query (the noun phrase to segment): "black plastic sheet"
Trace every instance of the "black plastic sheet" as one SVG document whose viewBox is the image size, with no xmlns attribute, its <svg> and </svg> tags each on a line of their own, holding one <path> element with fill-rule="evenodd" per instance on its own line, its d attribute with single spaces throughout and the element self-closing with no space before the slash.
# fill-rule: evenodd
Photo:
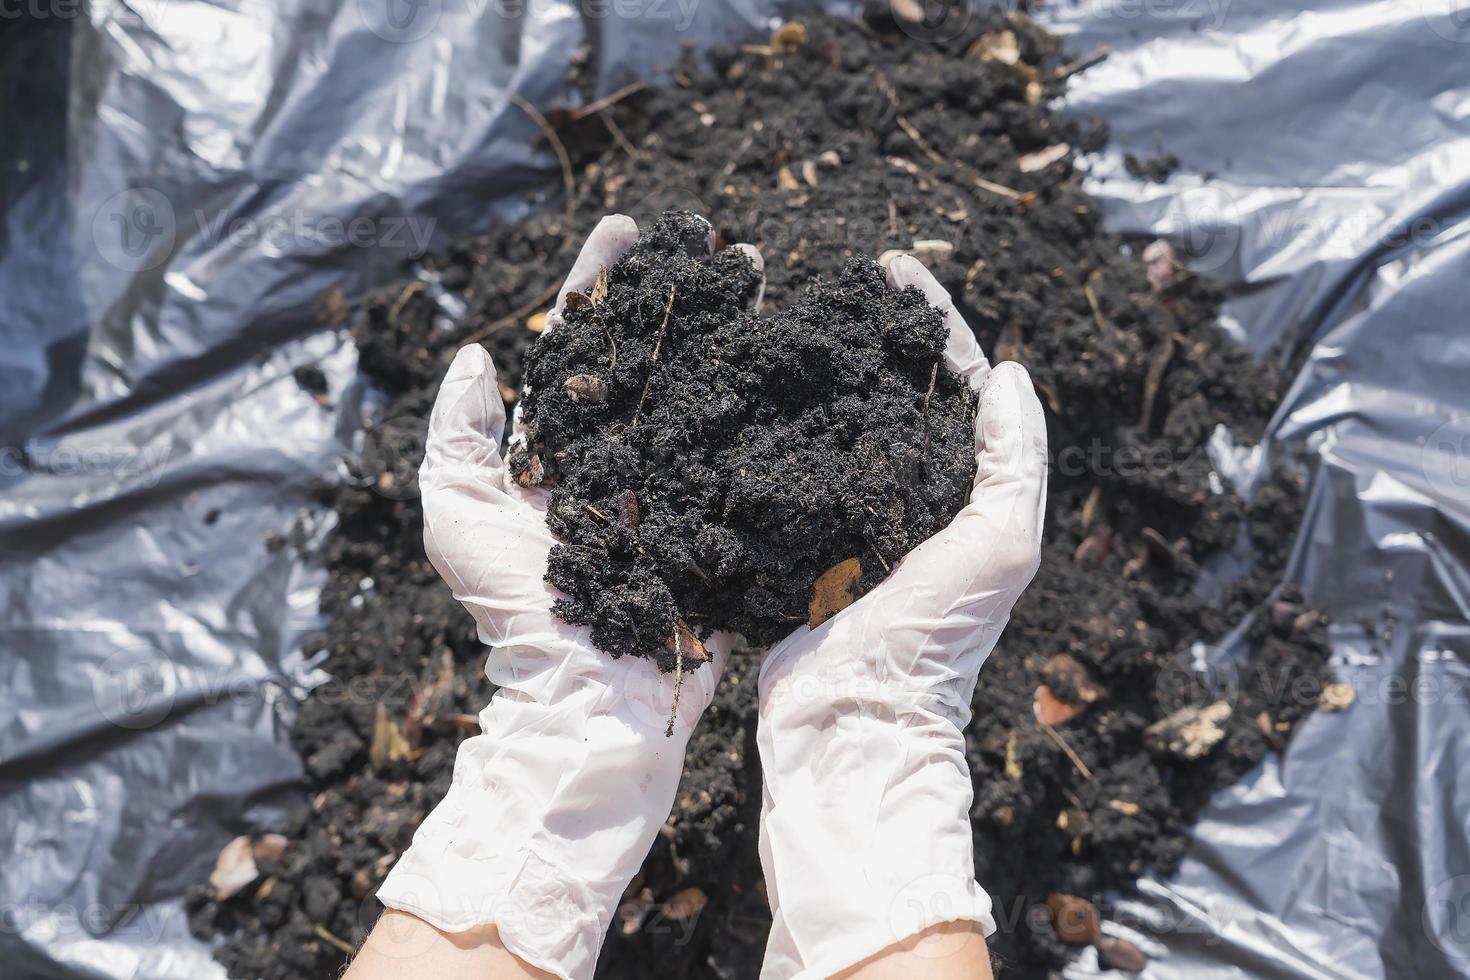
<svg viewBox="0 0 1470 980">
<path fill-rule="evenodd" d="M 683 44 L 746 39 L 799 7 L 756 0 L 626 0 L 610 3 L 467 0 L 142 0 L 37 8 L 69 26 L 1 35 L 8 102 L 0 106 L 4 237 L 0 241 L 0 580 L 6 648 L 0 663 L 0 942 L 4 976 L 198 978 L 221 973 L 185 928 L 178 898 L 231 836 L 272 822 L 302 771 L 286 740 L 294 702 L 320 675 L 300 654 L 323 573 L 299 555 L 332 525 L 306 494 L 310 480 L 338 472 L 372 400 L 359 387 L 340 313 L 409 258 L 524 209 L 517 194 L 557 169 L 509 91 L 540 105 L 573 101 L 565 77 L 579 44 L 596 43 L 602 92 L 674 65 Z M 1114 229 L 1176 236 L 1182 252 L 1231 287 L 1224 321 L 1246 344 L 1310 350 L 1269 435 L 1275 450 L 1308 449 L 1318 468 L 1292 571 L 1333 618 L 1337 669 L 1358 695 L 1347 712 L 1313 716 L 1290 747 L 1215 800 L 1181 875 L 1117 900 L 1116 920 L 1154 955 L 1151 977 L 1470 977 L 1470 691 L 1470 287 L 1470 15 L 1453 0 L 1354 0 L 1286 5 L 1258 0 L 1082 0 L 1037 11 L 1080 55 L 1107 43 L 1109 58 L 1071 80 L 1067 107 L 1108 121 L 1115 140 L 1086 166 Z M 1177 154 L 1180 168 L 1161 185 L 1129 177 L 1122 155 Z M 1247 485 L 1262 456 L 1220 445 L 1221 471 Z M 1201 667 L 1225 671 L 1239 652 L 1228 639 L 1196 650 Z M 292 377 L 303 364 L 323 369 L 328 391 L 320 401 Z M 1096 973 L 1090 952 L 1069 973 Z"/>
</svg>

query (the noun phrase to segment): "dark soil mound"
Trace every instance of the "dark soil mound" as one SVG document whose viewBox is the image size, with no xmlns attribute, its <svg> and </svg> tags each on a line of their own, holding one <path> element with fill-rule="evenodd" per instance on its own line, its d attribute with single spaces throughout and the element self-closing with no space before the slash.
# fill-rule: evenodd
<svg viewBox="0 0 1470 980">
<path fill-rule="evenodd" d="M 547 580 L 568 594 L 555 608 L 569 623 L 588 626 L 599 649 L 656 659 L 664 671 L 702 662 L 697 644 L 676 642 L 680 635 L 736 630 L 755 645 L 770 645 L 810 618 L 814 582 L 826 571 L 857 558 L 861 571 L 858 593 L 875 584 L 899 558 L 943 527 L 961 507 L 974 475 L 973 392 L 944 366 L 944 318 L 916 289 L 890 290 L 876 261 L 851 259 L 835 281 L 818 280 L 790 307 L 766 318 L 747 312 L 760 280 L 747 255 L 732 246 L 710 257 L 707 223 L 686 212 L 668 212 L 611 271 L 594 298 L 574 294 L 562 326 L 543 334 L 526 356 L 525 446 L 511 454 L 511 472 L 521 484 L 551 487 L 547 524 L 562 542 L 550 555 Z"/>
<path fill-rule="evenodd" d="M 952 40 L 921 41 L 898 29 L 886 10 L 862 22 L 812 19 L 775 42 L 684 66 L 667 89 L 638 92 L 592 114 L 553 113 L 576 169 L 571 203 L 458 247 L 429 266 L 445 285 L 463 290 L 469 310 L 445 331 L 431 291 L 401 283 L 376 296 L 353 328 L 364 371 L 388 396 L 383 419 L 424 419 L 450 357 L 466 339 L 482 339 L 496 357 L 508 397 L 515 397 L 532 314 L 545 310 L 587 233 L 604 213 L 632 213 L 645 228 L 669 206 L 708 214 L 723 242 L 753 241 L 766 257 L 767 303 L 785 308 L 813 274 L 836 275 L 854 254 L 920 250 L 993 359 L 1025 362 L 1047 406 L 1052 463 L 1042 566 L 981 675 L 966 745 L 975 780 L 976 875 L 994 898 L 1001 931 L 992 942 L 1016 975 L 1043 975 L 1070 954 L 1044 903 L 1053 892 L 1095 901 L 1148 868 L 1173 869 L 1204 802 L 1271 752 L 1287 751 L 1293 725 L 1314 707 L 1326 657 L 1324 622 L 1278 583 L 1302 514 L 1300 481 L 1283 469 L 1248 502 L 1215 475 L 1204 446 L 1216 424 L 1231 428 L 1238 444 L 1253 441 L 1286 387 L 1285 357 L 1256 361 L 1214 326 L 1219 290 L 1182 269 L 1165 243 L 1129 243 L 1107 233 L 1071 165 L 1070 150 L 1099 146 L 1105 135 L 1050 112 L 1068 71 L 1053 39 L 1018 13 L 977 15 Z M 398 464 L 329 493 L 342 521 L 324 556 L 333 573 L 322 602 L 331 624 L 315 645 L 335 679 L 306 698 L 294 733 L 310 778 L 310 803 L 282 831 L 291 841 L 279 861 L 260 860 L 263 880 L 225 903 L 198 902 L 196 927 L 230 935 L 219 954 L 235 977 L 314 978 L 331 974 L 345 957 L 329 938 L 357 943 L 377 913 L 372 890 L 448 784 L 466 713 L 480 710 L 489 695 L 472 623 L 423 558 L 419 502 L 403 490 L 414 453 L 366 456 Z M 757 655 L 737 653 L 690 744 L 676 806 L 614 924 L 599 971 L 602 977 L 755 977 L 770 922 L 755 849 L 761 778 L 753 740 Z M 1248 615 L 1247 653 L 1228 675 L 1203 679 L 1190 668 L 1190 645 L 1219 640 Z M 1158 727 L 1191 707 L 1207 713 L 1214 743 L 1193 754 Z M 1032 715 L 1039 699 L 1054 720 L 1048 732 Z"/>
</svg>

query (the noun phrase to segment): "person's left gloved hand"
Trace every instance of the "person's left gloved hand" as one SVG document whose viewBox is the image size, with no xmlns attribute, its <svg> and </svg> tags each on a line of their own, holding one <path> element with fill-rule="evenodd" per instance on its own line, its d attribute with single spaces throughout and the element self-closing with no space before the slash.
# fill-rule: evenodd
<svg viewBox="0 0 1470 980">
<path fill-rule="evenodd" d="M 505 416 L 492 359 L 478 344 L 462 348 L 449 370 L 432 412 L 421 478 L 427 556 L 475 619 L 481 641 L 493 645 L 485 671 L 499 689 L 480 718 L 483 733 L 461 744 L 449 794 L 427 819 L 377 895 L 381 901 L 452 933 L 493 922 L 505 947 L 526 963 L 565 977 L 591 977 L 603 939 L 626 886 L 637 871 L 671 810 L 690 732 L 711 700 L 729 651 L 731 636 L 717 634 L 704 643 L 711 660 L 701 668 L 684 672 L 675 714 L 676 680 L 643 657 L 613 658 L 591 645 L 588 628 L 568 626 L 551 612 L 558 591 L 544 581 L 549 550 L 557 543 L 545 524 L 546 491 L 522 488 L 509 478 L 501 447 Z M 616 214 L 604 219 L 589 237 L 559 296 L 591 289 L 601 266 L 611 267 L 639 238 L 633 220 Z M 560 323 L 561 298 L 548 317 L 548 330 Z"/>
</svg>

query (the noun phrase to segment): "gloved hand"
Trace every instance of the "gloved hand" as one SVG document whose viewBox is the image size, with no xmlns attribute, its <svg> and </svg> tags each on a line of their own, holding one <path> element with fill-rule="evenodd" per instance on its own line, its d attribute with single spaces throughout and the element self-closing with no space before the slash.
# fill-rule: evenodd
<svg viewBox="0 0 1470 980">
<path fill-rule="evenodd" d="M 704 644 L 712 659 L 701 669 L 686 672 L 668 738 L 676 681 L 643 658 L 614 659 L 593 647 L 586 628 L 570 627 L 551 613 L 556 591 L 543 580 L 554 539 L 543 522 L 548 493 L 510 481 L 500 446 L 505 417 L 492 360 L 478 344 L 458 352 L 432 410 L 421 477 L 427 556 L 476 621 L 480 640 L 493 646 L 485 671 L 499 689 L 479 719 L 483 733 L 462 743 L 449 793 L 427 819 L 377 894 L 384 905 L 411 913 L 449 933 L 493 922 L 505 947 L 526 963 L 565 977 L 590 977 L 616 906 L 671 810 L 690 732 L 711 700 L 731 646 L 730 634 L 717 634 Z M 590 290 L 601 266 L 611 267 L 639 238 L 633 220 L 616 214 L 603 219 L 588 238 L 547 320 L 547 330 L 559 326 L 565 293 Z"/>
<path fill-rule="evenodd" d="M 915 285 L 946 314 L 950 332 L 946 360 L 981 395 L 976 424 L 977 472 L 969 502 L 949 526 L 905 557 L 883 583 L 815 630 L 802 627 L 771 650 L 760 671 L 758 739 L 764 782 L 760 853 L 774 921 L 761 976 L 770 978 L 827 977 L 940 923 L 968 920 L 981 924 L 987 937 L 995 930 L 988 897 L 975 880 L 970 819 L 972 788 L 963 735 L 979 670 L 998 640 L 1015 602 L 1038 568 L 1047 468 L 1046 433 L 1042 410 L 1025 369 L 1011 362 L 991 368 L 945 291 L 918 261 L 903 255 L 890 264 L 888 279 L 894 288 Z"/>
</svg>

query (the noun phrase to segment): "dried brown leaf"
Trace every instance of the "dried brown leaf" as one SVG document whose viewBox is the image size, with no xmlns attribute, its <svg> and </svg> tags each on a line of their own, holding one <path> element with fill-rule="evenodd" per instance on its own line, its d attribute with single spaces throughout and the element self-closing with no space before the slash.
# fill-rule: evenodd
<svg viewBox="0 0 1470 980">
<path fill-rule="evenodd" d="M 808 30 L 799 22 L 787 22 L 778 27 L 772 34 L 771 47 L 784 54 L 788 55 L 793 54 L 808 42 Z"/>
<path fill-rule="evenodd" d="M 593 374 L 580 374 L 569 377 L 565 382 L 564 389 L 567 396 L 573 403 L 600 404 L 607 400 L 609 389 L 606 381 Z"/>
<path fill-rule="evenodd" d="M 1101 934 L 1099 916 L 1094 905 L 1085 898 L 1053 892 L 1046 899 L 1046 905 L 1052 914 L 1054 926 L 1059 937 L 1065 942 L 1072 945 L 1084 945 L 1094 942 Z"/>
<path fill-rule="evenodd" d="M 859 598 L 862 573 L 861 559 L 854 557 L 839 563 L 820 575 L 813 584 L 809 607 L 808 627 L 814 629 Z"/>
<path fill-rule="evenodd" d="M 708 900 L 706 894 L 697 887 L 688 887 L 674 894 L 665 905 L 664 910 L 665 917 L 671 920 L 682 922 L 697 916 L 706 905 Z"/>
<path fill-rule="evenodd" d="M 595 306 L 601 304 L 607 297 L 609 286 L 609 275 L 606 266 L 600 266 L 596 281 L 589 296 L 590 303 Z"/>
<path fill-rule="evenodd" d="M 669 651 L 681 655 L 685 661 L 702 662 L 709 659 L 709 655 L 706 649 L 698 637 L 684 620 L 680 619 L 676 621 L 674 634 L 663 644 Z"/>
<path fill-rule="evenodd" d="M 1133 943 L 1121 938 L 1104 936 L 1098 939 L 1096 944 L 1100 963 L 1107 968 L 1136 974 L 1141 972 L 1147 967 L 1149 960 L 1146 954 Z"/>
<path fill-rule="evenodd" d="M 1042 684 L 1036 688 L 1033 703 L 1033 713 L 1037 721 L 1046 725 L 1055 726 L 1071 720 L 1081 713 L 1085 706 L 1081 704 L 1074 705 L 1065 703 L 1057 697 L 1048 685 Z"/>
<path fill-rule="evenodd" d="M 209 878 L 216 899 L 222 901 L 235 895 L 259 877 L 259 871 L 254 858 L 251 840 L 248 836 L 240 836 L 230 841 L 220 852 Z"/>
</svg>

